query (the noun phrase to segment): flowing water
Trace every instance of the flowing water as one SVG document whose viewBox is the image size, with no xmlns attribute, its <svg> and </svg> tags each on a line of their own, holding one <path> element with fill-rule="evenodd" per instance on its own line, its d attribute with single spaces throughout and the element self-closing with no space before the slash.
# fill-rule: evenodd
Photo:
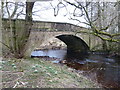
<svg viewBox="0 0 120 90">
<path fill-rule="evenodd" d="M 113 88 L 117 88 L 119 87 L 120 89 L 120 58 L 108 58 L 108 55 L 106 54 L 94 52 L 87 54 L 89 55 L 84 55 L 77 53 L 67 53 L 67 51 L 65 50 L 41 50 L 37 51 L 33 51 L 31 54 L 32 57 L 47 57 L 55 58 L 59 59 L 52 62 L 56 63 L 60 63 L 61 62 L 72 68 L 76 69 L 79 73 L 81 73 L 85 76 L 89 78 L 94 81 L 98 81 L 96 82 L 99 83 L 104 87 Z"/>
</svg>

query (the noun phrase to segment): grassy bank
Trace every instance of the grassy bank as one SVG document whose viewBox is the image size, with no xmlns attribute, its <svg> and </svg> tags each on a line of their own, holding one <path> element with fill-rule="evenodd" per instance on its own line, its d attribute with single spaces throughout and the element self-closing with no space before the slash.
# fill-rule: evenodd
<svg viewBox="0 0 120 90">
<path fill-rule="evenodd" d="M 22 88 L 94 88 L 99 87 L 96 84 L 91 81 L 87 79 L 83 76 L 78 74 L 71 69 L 64 65 L 64 66 L 59 65 L 55 64 L 54 64 L 50 61 L 46 61 L 42 59 L 33 59 L 29 58 L 31 59 L 3 59 L 2 63 L 2 67 L 0 67 L 0 68 L 2 71 L 2 80 L 3 88 Z"/>
</svg>

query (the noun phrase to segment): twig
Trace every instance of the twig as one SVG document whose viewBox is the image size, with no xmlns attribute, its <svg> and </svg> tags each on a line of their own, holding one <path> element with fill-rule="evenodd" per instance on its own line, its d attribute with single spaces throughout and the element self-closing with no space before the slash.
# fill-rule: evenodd
<svg viewBox="0 0 120 90">
<path fill-rule="evenodd" d="M 1 43 L 5 46 L 12 52 L 14 51 L 9 47 L 9 46 L 4 43 L 0 41 L 0 43 Z"/>
<path fill-rule="evenodd" d="M 19 85 L 19 82 L 18 82 L 12 87 L 14 88 L 18 87 L 16 86 Z"/>
</svg>

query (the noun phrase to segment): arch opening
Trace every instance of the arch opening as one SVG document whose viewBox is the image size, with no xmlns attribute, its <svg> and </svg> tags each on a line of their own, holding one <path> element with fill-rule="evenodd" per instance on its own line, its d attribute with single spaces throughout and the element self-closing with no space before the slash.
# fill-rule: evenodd
<svg viewBox="0 0 120 90">
<path fill-rule="evenodd" d="M 67 51 L 70 52 L 82 53 L 85 54 L 83 53 L 88 53 L 89 49 L 89 47 L 85 42 L 84 40 L 83 40 L 79 37 L 72 35 L 66 34 L 61 35 L 55 37 L 62 41 L 67 45 Z"/>
</svg>

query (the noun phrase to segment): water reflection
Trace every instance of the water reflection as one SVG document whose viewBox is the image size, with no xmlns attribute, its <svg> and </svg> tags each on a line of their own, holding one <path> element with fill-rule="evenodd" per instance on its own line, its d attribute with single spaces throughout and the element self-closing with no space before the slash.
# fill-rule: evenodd
<svg viewBox="0 0 120 90">
<path fill-rule="evenodd" d="M 40 50 L 38 51 L 33 51 L 31 54 L 31 56 L 46 56 L 51 57 L 58 58 L 63 60 L 66 55 L 67 51 L 65 50 Z"/>
<path fill-rule="evenodd" d="M 43 50 L 39 51 L 36 51 L 32 52 L 31 56 L 45 56 L 58 58 L 66 62 L 63 62 L 68 66 L 73 68 L 79 71 L 83 71 L 84 73 L 82 74 L 89 78 L 93 80 L 97 80 L 97 82 L 102 84 L 104 88 L 105 87 L 110 87 L 108 88 L 119 87 L 120 89 L 120 63 L 118 63 L 120 59 L 118 58 L 107 58 L 107 56 L 103 54 L 98 54 L 92 53 L 88 55 L 86 55 L 78 53 L 71 53 L 71 52 L 69 53 L 65 50 Z M 58 64 L 58 61 L 52 61 L 55 63 L 57 62 Z"/>
</svg>

